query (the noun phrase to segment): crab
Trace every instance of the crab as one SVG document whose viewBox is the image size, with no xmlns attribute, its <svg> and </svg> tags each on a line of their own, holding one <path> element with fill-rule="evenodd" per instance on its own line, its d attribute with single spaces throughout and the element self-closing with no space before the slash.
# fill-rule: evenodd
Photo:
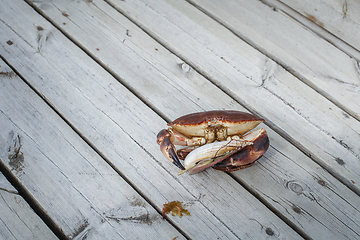
<svg viewBox="0 0 360 240">
<path fill-rule="evenodd" d="M 227 172 L 235 171 L 249 167 L 255 164 L 258 159 L 265 153 L 269 146 L 269 141 L 266 130 L 262 128 L 249 132 L 265 120 L 248 113 L 237 111 L 222 111 L 220 110 L 195 113 L 183 116 L 167 124 L 169 127 L 160 131 L 157 136 L 157 142 L 160 146 L 160 149 L 165 156 L 169 160 L 182 170 L 179 174 L 186 172 L 192 174 L 197 173 L 211 167 L 215 169 Z M 176 150 L 175 145 L 183 146 L 182 149 Z M 184 165 L 179 161 L 184 159 Z"/>
</svg>

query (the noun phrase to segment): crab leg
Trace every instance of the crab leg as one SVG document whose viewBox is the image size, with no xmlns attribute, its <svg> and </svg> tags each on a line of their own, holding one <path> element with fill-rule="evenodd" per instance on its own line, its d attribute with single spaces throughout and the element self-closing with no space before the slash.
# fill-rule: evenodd
<svg viewBox="0 0 360 240">
<path fill-rule="evenodd" d="M 163 154 L 172 162 L 178 167 L 183 170 L 184 170 L 184 166 L 180 163 L 178 154 L 176 153 L 176 149 L 174 145 L 190 146 L 190 147 L 202 145 L 206 143 L 205 139 L 201 137 L 197 137 L 189 138 L 186 136 L 170 128 L 168 129 L 164 129 L 159 132 L 157 136 L 157 142 L 160 146 L 160 148 Z M 187 151 L 185 150 L 180 150 L 180 157 L 181 155 L 183 160 L 184 158 L 184 151 Z M 187 153 L 185 153 L 186 157 Z"/>
<path fill-rule="evenodd" d="M 258 159 L 266 152 L 269 146 L 269 140 L 266 131 L 263 129 L 258 129 L 260 130 L 249 133 L 248 135 L 244 136 L 244 140 L 252 141 L 253 145 L 245 148 L 237 152 L 215 165 L 213 169 L 229 172 L 235 171 L 249 167 L 255 164 Z"/>
<path fill-rule="evenodd" d="M 176 153 L 176 150 L 172 142 L 173 139 L 174 141 L 174 137 L 168 130 L 164 129 L 160 131 L 157 136 L 157 142 L 160 146 L 160 149 L 163 154 L 173 163 L 178 167 L 183 170 L 185 169 L 181 163 L 180 162 L 178 157 Z"/>
<path fill-rule="evenodd" d="M 190 138 L 180 133 L 173 129 L 169 128 L 168 131 L 174 138 L 173 137 L 172 142 L 174 145 L 189 146 L 191 147 L 196 146 L 200 146 L 205 144 L 206 142 L 205 138 L 203 137 L 194 137 Z"/>
</svg>

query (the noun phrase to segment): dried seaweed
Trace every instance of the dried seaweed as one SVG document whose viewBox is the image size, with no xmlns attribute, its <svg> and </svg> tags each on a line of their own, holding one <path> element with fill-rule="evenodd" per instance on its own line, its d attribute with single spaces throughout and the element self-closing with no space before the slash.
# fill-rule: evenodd
<svg viewBox="0 0 360 240">
<path fill-rule="evenodd" d="M 162 213 L 163 219 L 165 215 L 171 212 L 172 216 L 179 216 L 180 218 L 184 215 L 190 215 L 190 212 L 187 210 L 182 206 L 182 202 L 178 201 L 171 201 L 173 202 L 165 203 L 163 206 Z"/>
</svg>

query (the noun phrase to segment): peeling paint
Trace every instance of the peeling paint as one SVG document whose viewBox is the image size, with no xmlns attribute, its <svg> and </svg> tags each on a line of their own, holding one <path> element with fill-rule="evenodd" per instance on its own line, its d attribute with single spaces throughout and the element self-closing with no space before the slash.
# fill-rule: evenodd
<svg viewBox="0 0 360 240">
<path fill-rule="evenodd" d="M 0 72 L 0 77 L 6 77 L 11 78 L 17 76 L 15 72 L 14 71 L 4 72 L 2 72 L 4 71 Z"/>
<path fill-rule="evenodd" d="M 90 229 L 90 225 L 87 219 L 85 219 L 85 220 L 77 229 L 73 234 L 69 236 L 72 239 L 86 239 L 88 233 L 91 228 Z"/>
<path fill-rule="evenodd" d="M 265 82 L 272 78 L 275 74 L 278 64 L 270 59 L 267 59 L 265 63 L 265 65 L 262 77 L 262 81 L 259 87 L 260 87 L 264 86 Z"/>
<path fill-rule="evenodd" d="M 23 173 L 24 165 L 23 166 L 24 160 L 24 156 L 22 152 L 21 151 L 22 146 L 21 141 L 21 136 L 17 134 L 15 134 L 12 130 L 9 134 L 10 145 L 8 149 L 9 155 L 8 154 L 9 164 L 10 168 L 11 166 L 11 171 L 15 170 L 18 174 L 22 174 Z"/>
<path fill-rule="evenodd" d="M 36 28 L 38 33 L 37 34 L 37 39 L 36 39 L 38 44 L 37 51 L 40 53 L 42 49 L 45 45 L 46 42 L 48 41 L 52 34 L 51 32 L 47 30 L 40 26 L 36 26 L 38 27 Z"/>
</svg>

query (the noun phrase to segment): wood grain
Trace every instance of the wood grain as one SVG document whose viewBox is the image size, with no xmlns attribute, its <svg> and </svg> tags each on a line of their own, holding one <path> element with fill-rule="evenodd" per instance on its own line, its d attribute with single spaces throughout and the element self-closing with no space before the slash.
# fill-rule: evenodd
<svg viewBox="0 0 360 240">
<path fill-rule="evenodd" d="M 0 235 L 2 239 L 58 239 L 54 234 L 36 214 L 30 207 L 25 200 L 21 197 L 17 191 L 7 180 L 1 172 L 0 175 Z M 4 69 L 1 66 L 0 69 Z"/>
<path fill-rule="evenodd" d="M 145 196 L 160 211 L 164 202 L 175 200 L 182 200 L 192 215 L 181 218 L 169 216 L 170 221 L 175 224 L 187 237 L 201 239 L 233 238 L 241 236 L 249 236 L 255 238 L 261 238 L 269 235 L 267 229 L 273 229 L 273 235 L 294 238 L 300 237 L 292 229 L 234 180 L 226 174 L 219 175 L 214 171 L 195 177 L 187 176 L 182 178 L 183 182 L 178 179 L 175 172 L 170 173 L 168 169 L 173 167 L 169 161 L 165 161 L 155 142 L 157 131 L 167 123 L 121 85 L 109 74 L 44 19 L 39 16 L 29 6 L 17 1 L 10 6 L 14 11 L 2 16 L 1 28 L 5 33 L 1 38 L 2 43 L 9 38 L 14 44 L 9 45 L 1 44 L 1 50 L 8 61 L 51 106 L 81 135 L 135 188 Z M 149 238 L 164 235 L 177 235 L 166 222 L 158 221 L 157 214 L 152 225 L 132 223 L 124 224 L 125 219 L 118 224 L 116 220 L 111 218 L 103 224 L 111 223 L 113 228 L 107 229 L 100 224 L 103 217 L 119 214 L 122 221 L 120 210 L 131 206 L 130 190 L 121 184 L 122 180 L 118 175 L 106 174 L 106 170 L 109 166 L 89 149 L 79 140 L 69 128 L 62 127 L 60 133 L 67 140 L 55 139 L 58 145 L 60 140 L 73 147 L 52 152 L 51 162 L 43 160 L 47 165 L 41 167 L 47 169 L 58 168 L 57 174 L 64 175 L 64 182 L 75 182 L 75 190 L 64 184 L 65 191 L 75 192 L 75 196 L 70 198 L 79 198 L 79 204 L 69 209 L 69 217 L 62 223 L 63 215 L 60 211 L 50 213 L 59 223 L 67 234 L 72 234 L 78 221 L 83 223 L 87 221 L 91 227 L 90 232 L 87 223 L 81 232 L 93 237 L 106 233 L 108 237 L 120 235 L 127 239 L 136 236 L 144 239 L 145 229 L 151 228 L 147 234 Z M 58 125 L 65 124 L 49 118 L 43 119 L 36 115 L 30 118 L 30 112 L 27 119 L 16 119 L 18 125 L 43 120 L 35 130 L 41 132 Z M 150 68 L 146 71 L 132 70 L 129 74 L 137 73 L 144 77 L 155 69 L 137 55 L 133 55 L 130 50 L 123 59 L 130 64 L 143 64 L 140 69 Z M 243 208 L 233 208 L 231 214 L 227 215 L 221 211 L 225 203 L 217 199 L 219 192 L 233 196 Z M 29 170 L 37 164 L 23 167 L 30 179 L 23 179 L 29 189 L 39 184 Z M 56 195 L 52 192 L 47 195 L 41 194 L 44 207 L 50 212 L 46 199 Z M 37 143 L 44 152 L 51 144 L 44 141 L 50 137 L 43 136 L 41 144 Z M 235 219 L 242 224 L 230 229 L 225 223 Z M 207 205 L 210 198 L 213 207 L 220 210 L 214 214 Z M 63 10 L 59 14 L 65 18 L 71 17 L 71 13 Z M 98 172 L 80 177 L 78 174 L 92 170 Z M 108 176 L 114 179 L 105 183 L 100 179 Z M 56 200 L 58 210 L 65 199 Z M 115 188 L 112 192 L 115 196 L 108 195 L 107 188 Z M 39 44 L 39 32 L 46 39 Z M 21 12 L 23 16 L 14 18 L 14 12 Z M 145 207 L 152 217 L 151 207 Z M 121 200 L 125 207 L 117 207 Z M 74 214 L 77 207 L 82 214 Z M 79 147 L 71 141 L 79 141 Z M 125 72 L 127 65 L 120 68 Z M 101 190 L 101 194 L 97 193 L 94 189 Z M 94 207 L 86 207 L 92 202 Z M 43 7 L 50 6 L 47 1 Z M 163 75 L 155 71 L 156 76 Z M 74 10 L 81 12 L 81 7 Z M 130 61 L 133 56 L 137 61 Z M 65 157 L 60 155 L 66 151 Z M 43 112 L 42 116 L 49 116 Z M 76 156 L 81 159 L 75 161 Z M 46 186 L 40 188 L 45 191 Z M 76 192 L 82 194 L 77 197 Z"/>
<path fill-rule="evenodd" d="M 293 13 L 276 1 L 227 1 L 227 4 L 222 4 L 217 1 L 209 1 L 195 0 L 191 2 L 229 29 L 231 31 L 251 45 L 260 50 L 290 72 L 335 104 L 360 121 L 360 106 L 358 105 L 360 93 L 359 74 L 359 59 L 350 56 L 359 56 L 355 51 L 351 51 L 352 55 L 348 55 L 332 45 L 334 41 L 330 36 L 325 39 L 314 33 L 319 31 L 305 27 L 292 19 Z M 295 15 L 294 19 L 299 19 Z"/>
<path fill-rule="evenodd" d="M 0 142 L 1 152 L 0 159 L 7 169 L 40 206 L 42 211 L 58 225 L 66 236 L 70 238 L 116 238 L 120 239 L 151 238 L 172 238 L 176 236 L 183 238 L 181 234 L 166 221 L 163 221 L 161 215 L 148 203 L 123 179 L 90 147 L 47 105 L 18 77 L 9 78 L 1 78 L 1 94 L 4 98 L 0 105 L 0 117 L 1 129 Z M 2 61 L 0 65 L 5 66 Z"/>
<path fill-rule="evenodd" d="M 360 136 L 359 121 L 351 117 L 339 108 L 273 61 L 249 46 L 217 23 L 188 4 L 171 1 L 162 3 L 150 1 L 138 1 L 126 2 L 113 0 L 112 1 L 121 12 L 125 14 L 159 41 L 189 63 L 193 68 L 202 73 L 229 95 L 248 109 L 266 119 L 269 125 L 311 157 L 353 190 L 360 194 L 360 190 L 356 184 L 360 178 L 357 170 L 360 150 L 356 143 Z"/>
<path fill-rule="evenodd" d="M 0 55 L 22 77 L 20 78 L 2 61 L 1 81 L 0 124 L 2 130 L 0 136 L 1 161 L 67 236 L 74 238 L 161 238 L 224 239 L 229 238 L 328 239 L 359 238 L 359 196 L 337 180 L 334 175 L 358 194 L 359 123 L 342 109 L 340 104 L 329 101 L 293 75 L 292 68 L 300 72 L 299 58 L 291 59 L 281 47 L 279 58 L 268 57 L 275 48 L 270 44 L 258 49 L 253 48 L 262 42 L 261 31 L 254 31 L 258 25 L 264 30 L 276 22 L 265 16 L 273 17 L 287 26 L 288 30 L 304 28 L 280 16 L 266 5 L 257 12 L 260 2 L 244 4 L 244 16 L 254 17 L 251 13 L 259 13 L 246 32 L 250 38 L 239 39 L 237 18 L 231 13 L 239 9 L 239 4 L 222 6 L 215 11 L 219 18 L 215 21 L 186 1 L 111 1 L 112 6 L 103 1 L 26 1 L 3 1 L 0 5 Z M 196 175 L 176 175 L 178 169 L 165 159 L 155 141 L 157 132 L 166 126 L 166 122 L 187 113 L 204 110 L 227 109 L 247 111 L 243 106 L 266 119 L 265 127 L 270 136 L 271 146 L 266 154 L 252 167 L 229 175 L 211 169 Z M 313 36 L 313 42 L 302 43 L 308 71 L 323 73 L 334 66 L 336 57 L 345 61 L 346 69 L 356 76 L 344 54 L 305 31 L 306 36 Z M 169 216 L 163 221 L 159 213 L 164 202 L 182 200 L 192 216 L 177 217 Z M 321 70 L 311 59 L 323 48 L 334 56 L 330 63 L 322 60 Z M 230 31 L 222 25 L 228 17 L 233 19 Z M 337 68 L 328 73 L 331 77 L 344 74 Z M 285 59 L 286 67 L 278 65 L 280 59 Z M 339 92 L 344 91 L 343 84 L 338 84 Z M 203 6 L 208 15 L 213 9 Z M 228 10 L 228 16 L 221 14 L 223 9 Z M 247 45 L 255 40 L 260 42 L 255 44 Z M 212 1 L 200 4 L 216 4 Z"/>
<path fill-rule="evenodd" d="M 344 41 L 351 45 L 359 51 L 360 51 L 360 18 L 358 10 L 359 10 L 360 6 L 359 2 L 355 0 L 338 0 L 322 1 L 320 0 L 312 1 L 280 0 L 312 21 L 324 28 Z"/>
<path fill-rule="evenodd" d="M 50 19 L 92 56 L 111 70 L 118 79 L 142 97 L 150 106 L 156 106 L 167 118 L 172 119 L 189 112 L 207 109 L 218 109 L 227 108 L 245 110 L 238 103 L 200 75 L 189 65 L 169 52 L 126 19 L 101 1 L 94 1 L 89 5 L 82 3 L 70 5 L 56 1 L 45 6 L 36 4 Z M 267 129 L 271 137 L 272 147 L 259 164 L 249 169 L 233 174 L 241 183 L 254 190 L 255 194 L 277 211 L 294 226 L 306 235 L 313 237 L 355 237 L 359 235 L 358 224 L 347 216 L 351 214 L 359 215 L 356 209 L 358 197 L 302 153 L 269 128 Z M 188 188 L 216 216 L 224 221 L 229 228 L 241 237 L 245 233 L 238 230 L 238 221 L 232 221 L 244 212 L 244 210 L 235 210 L 233 206 L 238 206 L 240 197 L 235 196 L 240 193 L 237 185 L 223 174 L 209 170 L 199 175 L 179 177 L 177 181 Z M 150 133 L 145 129 L 160 129 L 166 125 L 161 121 L 157 124 L 154 116 L 143 109 L 144 112 L 134 116 L 133 121 L 141 124 L 135 128 L 126 128 L 129 134 L 167 169 L 172 172 L 175 168 L 167 162 L 153 143 L 156 132 Z M 95 43 L 86 36 L 79 33 L 97 29 L 107 24 L 108 28 L 101 32 L 94 32 L 94 37 L 103 44 Z M 122 118 L 117 114 L 118 108 L 106 112 L 113 119 L 122 119 L 123 124 L 129 124 L 130 120 L 125 120 L 127 114 L 122 114 Z M 305 86 L 303 93 L 318 99 L 315 92 Z M 270 76 L 274 70 L 271 60 L 267 65 Z M 282 231 L 270 226 L 276 237 Z M 130 67 L 138 64 L 141 71 L 135 71 Z M 108 98 L 107 108 L 115 105 Z M 135 112 L 136 106 L 130 105 L 128 109 Z M 92 21 L 87 20 L 88 15 L 95 16 Z M 144 177 L 152 179 L 149 171 Z M 64 18 L 60 12 L 66 12 L 68 16 Z M 115 161 L 115 166 L 122 166 L 120 162 Z M 344 226 L 346 221 L 351 228 Z M 252 54 L 254 58 L 262 55 Z M 107 13 L 106 18 L 100 13 Z M 251 53 L 255 53 L 250 49 L 245 47 Z M 66 114 L 70 120 L 72 115 Z M 332 204 L 339 207 L 331 208 Z M 100 145 L 95 140 L 94 145 Z M 100 131 L 107 132 L 106 128 Z M 343 208 L 347 209 L 345 214 Z"/>
</svg>

